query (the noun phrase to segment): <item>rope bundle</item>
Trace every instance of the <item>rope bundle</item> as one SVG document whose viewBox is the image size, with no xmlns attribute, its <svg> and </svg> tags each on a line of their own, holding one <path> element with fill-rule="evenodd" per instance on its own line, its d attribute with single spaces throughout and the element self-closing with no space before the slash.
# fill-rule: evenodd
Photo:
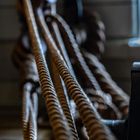
<svg viewBox="0 0 140 140">
<path fill-rule="evenodd" d="M 90 63 L 88 61 L 89 57 L 87 57 L 86 53 L 81 53 L 81 52 L 67 23 L 58 15 L 54 11 L 54 13 L 43 11 L 41 6 L 36 6 L 34 9 L 30 0 L 23 0 L 25 17 L 27 26 L 28 26 L 29 36 L 31 43 L 30 53 L 23 49 L 25 47 L 19 47 L 15 49 L 14 54 L 14 59 L 17 66 L 20 69 L 22 77 L 21 79 L 23 95 L 23 125 L 24 139 L 29 140 L 37 140 L 37 109 L 38 99 L 37 95 L 39 82 L 41 89 L 41 93 L 44 98 L 50 123 L 55 139 L 60 140 L 72 140 L 70 139 L 79 140 L 79 135 L 77 132 L 75 124 L 75 114 L 72 113 L 71 102 L 73 100 L 77 108 L 73 110 L 78 112 L 84 126 L 86 130 L 87 139 L 96 140 L 114 140 L 116 139 L 107 126 L 103 124 L 101 120 L 102 118 L 115 119 L 120 118 L 122 114 L 124 115 L 123 110 L 127 110 L 128 106 L 128 102 L 127 101 L 129 97 L 123 98 L 121 93 L 116 92 L 114 88 L 116 86 L 109 87 L 110 82 L 102 82 L 105 80 L 112 79 L 102 75 L 102 69 L 97 66 L 101 65 L 98 61 Z M 82 80 L 86 81 L 84 84 L 79 84 L 77 80 L 77 72 L 76 75 L 71 62 L 71 58 L 76 65 L 76 69 L 82 74 Z M 47 46 L 47 52 L 49 55 L 49 57 L 45 57 L 42 44 L 40 37 L 43 37 L 44 41 Z M 84 91 L 81 87 L 81 85 L 84 87 Z M 101 81 L 98 77 L 102 77 Z M 49 61 L 50 65 L 47 65 Z M 106 74 L 108 73 L 104 70 Z M 99 72 L 97 71 L 99 68 Z M 122 103 L 119 105 L 117 104 Z"/>
<path fill-rule="evenodd" d="M 71 74 L 69 71 L 67 66 L 60 53 L 57 49 L 56 45 L 52 38 L 48 28 L 46 24 L 42 13 L 40 12 L 38 12 L 38 18 L 39 24 L 42 30 L 42 33 L 47 44 L 53 59 L 59 72 L 63 79 L 65 83 L 69 94 L 76 104 L 78 110 L 80 114 L 80 116 L 86 128 L 90 139 L 104 139 L 109 140 L 109 139 L 113 140 L 114 138 L 111 134 L 108 128 L 104 125 L 100 123 L 100 117 L 96 110 L 92 105 L 88 98 L 75 79 Z M 94 132 L 96 133 L 93 133 Z"/>
<path fill-rule="evenodd" d="M 92 100 L 99 104 L 99 110 L 102 105 L 105 106 L 105 111 L 109 113 L 104 113 L 102 108 L 100 113 L 101 113 L 104 118 L 113 118 L 115 119 L 120 117 L 120 114 L 116 107 L 111 102 L 109 97 L 107 97 L 107 94 L 104 94 L 95 78 L 87 65 L 81 53 L 77 44 L 71 31 L 69 27 L 63 19 L 58 15 L 52 16 L 54 15 L 48 15 L 48 16 L 53 18 L 58 24 L 65 40 L 65 42 L 67 46 L 68 52 L 70 52 L 70 56 L 74 59 L 76 64 L 75 66 L 82 75 L 83 82 L 84 81 L 85 81 L 83 86 L 92 88 L 92 92 L 89 94 L 93 96 L 90 96 L 91 100 Z M 94 98 L 95 96 L 97 97 L 98 95 L 98 99 Z M 111 116 L 106 116 L 109 114 Z M 99 100 L 101 101 L 103 102 L 99 102 Z"/>
<path fill-rule="evenodd" d="M 128 113 L 128 106 L 129 98 L 127 94 L 120 88 L 117 85 L 112 79 L 101 62 L 99 62 L 99 60 L 94 55 L 89 53 L 85 51 L 83 53 L 87 63 L 90 68 L 94 74 L 97 80 L 98 80 L 103 91 L 105 91 L 105 92 L 110 94 L 112 98 L 113 103 L 118 107 L 121 112 L 124 118 L 125 117 L 126 117 Z"/>
</svg>

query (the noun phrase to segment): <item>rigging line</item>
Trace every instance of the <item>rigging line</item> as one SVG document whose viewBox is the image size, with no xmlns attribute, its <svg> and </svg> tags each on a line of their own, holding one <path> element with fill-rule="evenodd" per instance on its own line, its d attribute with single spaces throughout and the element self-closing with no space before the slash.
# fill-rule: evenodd
<svg viewBox="0 0 140 140">
<path fill-rule="evenodd" d="M 97 140 L 98 138 L 101 140 L 115 140 L 114 136 L 111 133 L 107 127 L 100 122 L 100 116 L 96 110 L 94 106 L 92 106 L 92 103 L 91 103 L 86 95 L 74 77 L 72 77 L 71 73 L 70 73 L 66 64 L 59 52 L 54 41 L 53 40 L 47 25 L 45 22 L 43 14 L 40 8 L 37 11 L 37 16 L 39 24 L 40 27 L 46 43 L 47 44 L 51 54 L 59 72 L 63 79 L 66 85 L 69 94 L 75 102 L 76 104 L 82 120 L 86 128 L 89 135 L 89 139 L 93 139 Z"/>
<path fill-rule="evenodd" d="M 43 52 L 39 35 L 37 28 L 33 11 L 32 7 L 31 2 L 30 0 L 23 0 L 25 12 L 26 18 L 26 19 L 31 40 L 33 53 L 35 57 L 35 63 L 36 61 L 39 76 L 40 84 L 41 84 L 42 94 L 44 96 L 49 117 L 50 122 L 52 127 L 55 138 L 59 140 L 63 138 L 64 139 L 71 139 L 69 131 L 64 114 L 63 113 L 58 100 L 50 75 L 45 58 L 43 54 Z"/>
</svg>

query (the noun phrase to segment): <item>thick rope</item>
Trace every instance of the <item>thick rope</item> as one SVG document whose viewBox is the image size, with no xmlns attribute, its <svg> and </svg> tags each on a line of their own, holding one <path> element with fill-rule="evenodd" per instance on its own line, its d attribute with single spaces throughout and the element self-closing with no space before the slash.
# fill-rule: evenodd
<svg viewBox="0 0 140 140">
<path fill-rule="evenodd" d="M 67 53 L 67 51 L 65 47 L 64 43 L 61 37 L 61 33 L 60 32 L 57 24 L 53 21 L 54 22 L 51 22 L 53 32 L 55 37 L 56 43 L 65 61 L 69 68 L 69 69 L 73 76 L 75 76 L 74 71 L 72 67 L 72 65 L 70 61 L 69 57 Z"/>
<path fill-rule="evenodd" d="M 51 68 L 52 72 L 52 76 L 54 84 L 56 91 L 57 94 L 61 105 L 64 113 L 68 122 L 70 128 L 74 139 L 79 139 L 78 136 L 73 117 L 71 113 L 69 104 L 70 104 L 68 95 L 67 94 L 67 93 L 64 82 L 63 81 L 60 76 L 58 71 L 54 63 L 50 57 Z M 49 28 L 52 28 L 52 34 L 55 39 L 55 41 L 58 47 L 57 47 L 60 51 L 72 75 L 74 76 L 74 72 L 70 61 L 67 53 L 62 39 L 61 36 L 59 29 L 56 23 L 55 22 L 51 22 L 50 25 L 53 25 Z"/>
<path fill-rule="evenodd" d="M 71 139 L 68 127 L 67 126 L 66 120 L 61 108 L 52 82 L 50 76 L 48 68 L 42 51 L 40 39 L 35 20 L 32 7 L 31 2 L 30 0 L 23 0 L 25 12 L 26 18 L 26 19 L 31 40 L 33 53 L 35 57 L 35 61 L 36 63 L 40 81 L 42 91 L 42 95 L 44 96 L 46 104 L 48 115 L 49 115 L 50 123 L 52 127 L 54 135 L 57 140 L 63 139 L 68 140 L 66 139 Z"/>
<path fill-rule="evenodd" d="M 64 39 L 66 40 L 68 49 L 70 53 L 73 57 L 76 62 L 76 65 L 78 69 L 82 75 L 82 78 L 84 78 L 84 85 L 88 84 L 86 83 L 90 84 L 86 86 L 92 87 L 92 91 L 93 92 L 89 93 L 93 95 L 89 97 L 99 104 L 99 108 L 100 106 L 100 104 L 106 106 L 106 110 L 104 111 L 108 112 L 109 115 L 110 113 L 110 119 L 115 119 L 120 118 L 120 113 L 113 103 L 112 102 L 110 96 L 108 96 L 108 94 L 103 93 L 103 92 L 100 87 L 100 86 L 93 75 L 86 63 L 80 51 L 78 46 L 70 29 L 67 23 L 58 15 L 49 15 L 49 14 L 45 16 L 47 16 L 53 18 L 56 22 L 60 28 L 60 29 L 64 35 Z M 99 100 L 96 100 L 95 96 L 98 96 L 99 99 L 103 101 L 103 104 L 100 103 Z M 102 113 L 103 111 L 102 109 L 101 113 L 104 118 L 106 117 L 106 113 Z M 109 116 L 108 114 L 107 116 Z"/>
<path fill-rule="evenodd" d="M 68 96 L 66 92 L 66 89 L 63 88 L 64 84 L 63 86 L 62 83 L 64 81 L 62 81 L 57 69 L 53 61 L 51 61 L 52 67 L 51 66 L 52 70 L 52 75 L 54 84 L 58 98 L 62 107 L 63 111 L 65 115 L 69 126 L 74 140 L 78 140 L 77 130 L 76 129 L 73 117 L 71 113 L 68 99 Z"/>
<path fill-rule="evenodd" d="M 29 140 L 29 122 L 30 108 L 30 96 L 31 86 L 28 82 L 27 84 L 25 84 L 23 88 L 23 91 L 22 104 L 23 102 L 22 107 L 22 122 L 23 130 L 24 140 Z"/>
<path fill-rule="evenodd" d="M 96 78 L 99 82 L 103 91 L 105 91 L 105 92 L 110 94 L 112 98 L 113 103 L 117 106 L 123 115 L 124 116 L 126 117 L 128 114 L 129 98 L 127 94 L 120 88 L 117 85 L 112 79 L 109 74 L 106 70 L 102 63 L 97 59 L 94 55 L 84 51 L 83 54 L 88 65 L 94 74 Z"/>
<path fill-rule="evenodd" d="M 38 102 L 38 98 L 36 93 L 32 93 L 32 97 L 30 98 L 32 98 L 32 102 L 30 104 L 30 109 L 29 124 L 29 139 L 32 140 L 37 140 L 37 112 L 38 108 L 37 110 Z"/>
<path fill-rule="evenodd" d="M 27 140 L 36 140 L 37 138 L 37 123 L 38 105 L 38 94 L 35 90 L 39 87 L 36 86 L 38 82 L 38 77 L 36 69 L 36 67 L 33 56 L 31 53 L 27 53 L 23 48 L 24 47 L 20 45 L 19 47 L 18 45 L 14 51 L 13 57 L 14 61 L 20 72 L 22 96 L 22 119 L 23 131 L 24 139 Z M 32 92 L 34 88 L 34 92 L 32 94 Z"/>
<path fill-rule="evenodd" d="M 100 122 L 100 117 L 96 110 L 92 105 L 88 98 L 78 83 L 74 78 L 69 71 L 67 66 L 59 52 L 54 41 L 53 40 L 48 28 L 45 22 L 42 12 L 38 10 L 38 16 L 37 14 L 39 25 L 40 27 L 46 43 L 47 43 L 49 49 L 54 61 L 57 68 L 66 85 L 68 92 L 70 96 L 75 102 L 76 104 L 82 120 L 86 128 L 90 139 L 93 140 L 113 140 L 115 139 L 113 135 L 112 135 L 107 127 Z"/>
</svg>

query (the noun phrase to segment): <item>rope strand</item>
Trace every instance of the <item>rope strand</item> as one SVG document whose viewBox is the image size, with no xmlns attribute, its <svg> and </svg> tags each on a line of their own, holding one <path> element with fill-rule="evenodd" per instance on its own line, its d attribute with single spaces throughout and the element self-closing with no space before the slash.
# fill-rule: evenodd
<svg viewBox="0 0 140 140">
<path fill-rule="evenodd" d="M 92 105 L 88 98 L 83 91 L 80 86 L 74 78 L 69 71 L 67 66 L 62 57 L 57 49 L 56 45 L 52 38 L 48 28 L 45 22 L 42 12 L 39 9 L 37 12 L 38 16 L 37 14 L 39 25 L 40 27 L 46 43 L 47 44 L 54 61 L 59 72 L 63 79 L 65 83 L 69 94 L 76 104 L 82 120 L 86 128 L 89 135 L 89 138 L 93 140 L 93 139 L 98 140 L 113 140 L 115 139 L 113 135 L 112 135 L 107 127 L 100 122 L 100 117 L 96 110 Z"/>
<path fill-rule="evenodd" d="M 52 127 L 55 138 L 59 140 L 63 139 L 68 140 L 66 139 L 71 139 L 68 127 L 67 126 L 66 120 L 61 108 L 58 100 L 55 91 L 49 72 L 46 61 L 43 54 L 43 51 L 42 51 L 40 39 L 35 20 L 32 7 L 31 2 L 30 0 L 23 0 L 25 12 L 26 18 L 26 19 L 31 40 L 33 53 L 35 57 L 35 61 L 36 63 L 40 81 L 42 91 L 42 95 L 43 95 L 45 100 L 48 113 L 50 121 L 50 123 Z"/>
</svg>

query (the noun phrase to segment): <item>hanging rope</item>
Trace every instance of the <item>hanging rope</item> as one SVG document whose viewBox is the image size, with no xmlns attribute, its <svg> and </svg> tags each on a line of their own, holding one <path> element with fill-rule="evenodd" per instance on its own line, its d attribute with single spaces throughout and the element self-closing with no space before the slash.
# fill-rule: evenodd
<svg viewBox="0 0 140 140">
<path fill-rule="evenodd" d="M 78 69 L 82 75 L 82 78 L 84 78 L 84 80 L 82 80 L 87 82 L 84 82 L 84 87 L 87 83 L 87 87 L 88 87 L 92 88 L 92 92 L 89 94 L 93 96 L 90 96 L 91 100 L 93 100 L 99 104 L 99 108 L 101 106 L 106 106 L 106 107 L 105 111 L 109 113 L 107 115 L 110 114 L 110 118 L 111 119 L 113 119 L 120 118 L 120 114 L 118 110 L 115 106 L 110 99 L 110 95 L 108 98 L 108 95 L 102 92 L 102 91 L 99 84 L 98 83 L 87 65 L 81 53 L 77 44 L 71 31 L 69 27 L 63 19 L 58 15 L 49 15 L 49 14 L 45 16 L 47 16 L 53 18 L 58 24 L 65 40 L 66 44 L 67 44 L 68 52 L 71 52 L 72 58 L 76 61 L 76 65 Z M 103 109 L 101 109 L 102 111 L 100 112 L 105 119 L 107 114 L 103 112 Z M 96 100 L 95 96 L 98 96 L 98 100 Z M 108 119 L 109 117 L 109 116 L 107 116 Z M 98 102 L 101 101 L 103 102 Z"/>
<path fill-rule="evenodd" d="M 94 55 L 89 53 L 85 51 L 83 51 L 83 53 L 87 63 L 92 71 L 99 82 L 103 91 L 105 91 L 105 92 L 110 94 L 112 98 L 113 103 L 117 106 L 123 115 L 123 117 L 126 117 L 128 114 L 129 98 L 127 94 L 122 91 L 112 79 L 108 73 L 105 68 L 102 64 Z"/>
<path fill-rule="evenodd" d="M 121 115 L 126 116 L 128 107 L 128 97 L 120 90 L 114 82 L 111 86 L 112 79 L 108 75 L 104 68 L 100 62 L 92 56 L 86 53 L 81 52 L 70 29 L 68 25 L 60 16 L 56 14 L 56 9 L 53 9 L 53 13 L 46 11 L 40 6 L 35 5 L 33 9 L 31 0 L 23 0 L 24 11 L 27 27 L 28 25 L 29 36 L 31 43 L 30 53 L 25 51 L 22 47 L 15 48 L 15 54 L 13 57 L 17 66 L 20 70 L 22 77 L 21 76 L 22 90 L 23 102 L 22 109 L 22 117 L 24 140 L 37 140 L 37 125 L 38 103 L 38 94 L 39 82 L 41 87 L 41 93 L 44 97 L 46 105 L 48 115 L 50 123 L 55 139 L 60 140 L 78 140 L 79 138 L 75 125 L 75 119 L 70 106 L 71 100 L 73 100 L 77 108 L 79 115 L 86 130 L 87 139 L 94 140 L 114 140 L 116 139 L 107 126 L 103 124 L 102 118 L 112 118 L 116 119 L 121 117 Z M 75 72 L 71 63 L 71 58 L 73 59 L 77 69 L 82 74 L 82 78 L 84 82 L 84 91 L 81 87 L 77 81 Z M 48 48 L 47 53 L 49 53 L 49 57 L 45 58 L 43 49 L 39 34 L 39 30 L 43 37 L 46 44 Z M 48 67 L 47 62 L 51 63 L 49 69 Z M 35 16 L 36 16 L 38 27 L 36 23 Z M 94 58 L 94 60 L 90 59 Z"/>
<path fill-rule="evenodd" d="M 73 139 L 79 139 L 77 133 L 77 131 L 75 125 L 74 119 L 71 113 L 69 103 L 70 105 L 70 100 L 68 98 L 67 92 L 65 86 L 65 85 L 59 74 L 59 73 L 54 63 L 50 57 L 51 68 L 52 72 L 52 76 L 54 84 L 56 91 L 57 94 L 61 105 L 64 113 L 68 122 L 68 123 L 73 135 Z M 54 35 L 55 41 L 58 47 L 56 47 L 60 50 L 62 57 L 63 55 L 63 58 L 67 64 L 67 65 L 69 68 L 69 70 L 74 77 L 74 72 L 70 61 L 68 56 L 62 39 L 57 25 L 55 22 L 51 22 L 50 25 L 52 25 L 52 34 Z"/>
<path fill-rule="evenodd" d="M 38 76 L 37 72 L 36 67 L 33 56 L 31 53 L 27 52 L 27 51 L 20 43 L 20 46 L 17 46 L 14 51 L 13 55 L 13 59 L 20 72 L 21 77 L 21 82 L 22 100 L 22 119 L 23 129 L 24 139 L 26 140 L 33 139 L 31 140 L 36 140 L 37 138 L 37 123 L 38 105 L 38 94 L 37 90 L 38 86 Z"/>
<path fill-rule="evenodd" d="M 31 3 L 29 0 L 25 0 L 23 1 L 24 5 L 25 13 L 29 32 L 30 34 L 30 38 L 32 43 L 32 47 L 33 53 L 35 57 L 35 61 L 36 63 L 39 76 L 40 84 L 41 84 L 42 94 L 44 97 L 46 104 L 46 106 L 50 121 L 50 123 L 52 127 L 55 138 L 59 140 L 60 139 L 71 139 L 69 129 L 67 125 L 66 119 L 63 113 L 58 100 L 53 84 L 51 80 L 49 72 L 46 61 L 44 57 L 41 44 L 40 39 L 35 20 Z"/>
<path fill-rule="evenodd" d="M 86 128 L 90 139 L 98 139 L 103 140 L 101 139 L 108 140 L 112 140 L 115 138 L 111 134 L 108 128 L 101 123 L 100 121 L 100 117 L 96 110 L 92 105 L 88 98 L 83 91 L 80 86 L 74 78 L 69 71 L 67 66 L 62 57 L 57 49 L 56 45 L 53 40 L 50 33 L 48 28 L 45 22 L 42 12 L 39 9 L 38 12 L 38 16 L 37 14 L 39 24 L 43 35 L 46 43 L 47 44 L 53 59 L 57 68 L 65 83 L 69 94 L 76 104 L 82 120 Z"/>
<path fill-rule="evenodd" d="M 23 106 L 22 113 L 23 111 L 22 117 L 23 115 L 22 121 L 23 125 L 24 139 L 27 140 L 37 140 L 37 114 L 36 110 L 37 102 L 37 98 L 36 93 L 32 94 L 32 98 L 32 100 L 30 99 L 31 97 L 30 97 L 31 95 L 30 95 L 32 87 L 33 86 L 29 83 L 26 83 L 23 88 Z"/>
<path fill-rule="evenodd" d="M 64 43 L 61 37 L 61 34 L 59 30 L 58 25 L 54 22 L 53 21 L 50 23 L 52 26 L 52 30 L 54 31 L 52 31 L 54 34 L 54 38 L 55 36 L 56 43 L 58 47 L 58 48 L 60 51 L 63 57 L 69 68 L 69 69 L 73 76 L 75 76 L 74 71 L 72 67 L 72 65 L 70 61 L 69 57 L 67 53 L 67 51 L 65 47 Z"/>
<path fill-rule="evenodd" d="M 53 73 L 52 75 L 54 83 L 54 84 L 56 91 L 57 94 L 61 105 L 64 113 L 66 117 L 68 123 L 72 133 L 73 137 L 74 140 L 78 140 L 78 137 L 75 125 L 74 120 L 71 113 L 68 99 L 68 96 L 66 92 L 66 89 L 62 88 L 65 86 L 61 84 L 64 82 L 62 81 L 57 69 L 53 61 L 51 62 L 52 66 L 52 73 Z"/>
</svg>

